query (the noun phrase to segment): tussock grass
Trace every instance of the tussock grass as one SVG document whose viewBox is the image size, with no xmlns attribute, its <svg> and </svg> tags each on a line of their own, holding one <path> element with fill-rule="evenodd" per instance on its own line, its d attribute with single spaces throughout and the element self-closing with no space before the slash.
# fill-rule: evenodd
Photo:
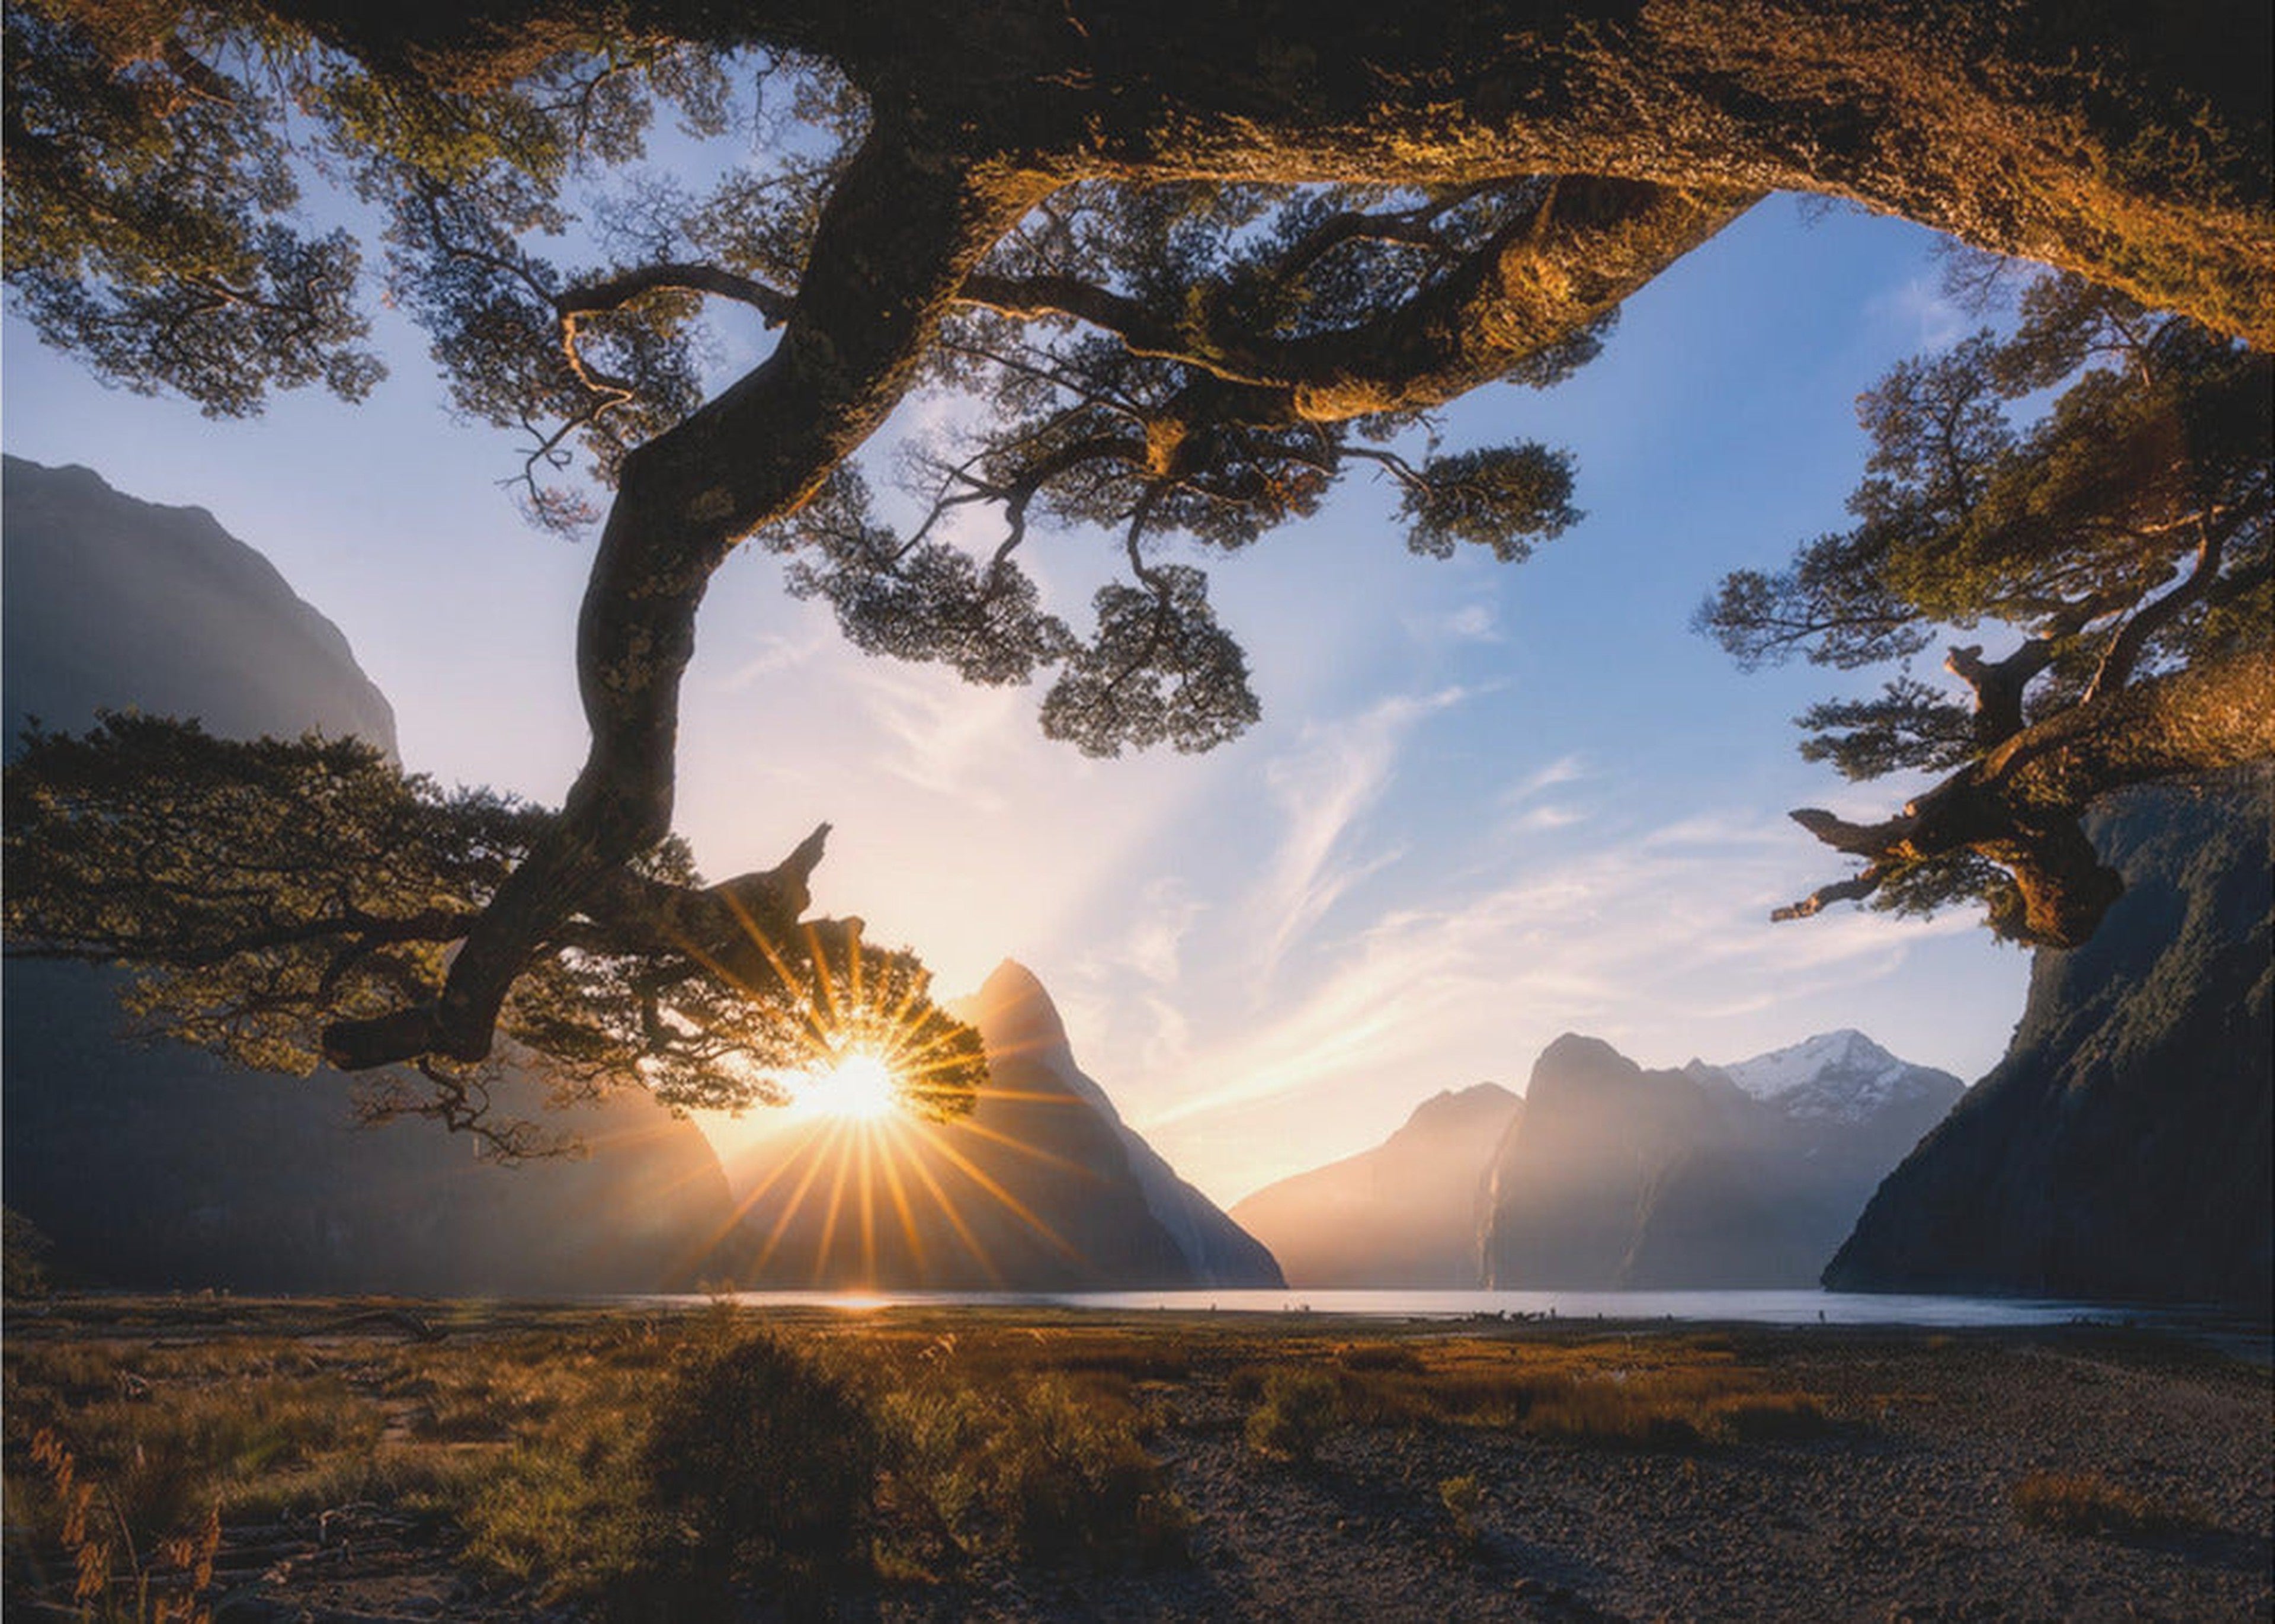
<svg viewBox="0 0 2275 1624">
<path fill-rule="evenodd" d="M 25 1564 L 31 1546 L 53 1562 L 62 1508 L 28 1451 L 42 1428 L 66 1439 L 82 1474 L 114 1497 L 140 1550 L 196 1528 L 215 1506 L 228 1528 L 266 1528 L 354 1503 L 416 1516 L 473 1575 L 538 1605 L 569 1603 L 625 1617 L 665 1617 L 694 1591 L 760 1594 L 786 1607 L 844 1579 L 919 1587 L 1005 1563 L 1119 1567 L 1183 1560 L 1195 1522 L 1155 1454 L 1164 1431 L 1236 1427 L 1258 1454 L 1307 1463 L 1347 1430 L 1477 1427 L 1584 1447 L 1696 1448 L 1805 1440 L 1831 1425 L 1819 1404 L 1712 1339 L 1341 1333 L 1229 1326 L 1200 1337 L 1178 1326 L 918 1314 L 771 1318 L 724 1304 L 693 1315 L 454 1311 L 450 1339 L 431 1345 L 381 1334 L 238 1334 L 221 1305 L 191 1304 L 183 1317 L 116 1315 L 100 1337 L 11 1336 L 4 1360 L 11 1587 L 57 1600 Z M 1447 1478 L 1432 1504 L 1457 1552 L 1477 1546 L 1481 1485 Z M 800 1521 L 805 1505 L 830 1507 L 820 1523 Z"/>
<path fill-rule="evenodd" d="M 2067 1535 L 2150 1536 L 2179 1532 L 2198 1525 L 2201 1520 L 2189 1512 L 2160 1504 L 2141 1492 L 2090 1471 L 2039 1471 L 2024 1477 L 2010 1490 L 2009 1500 L 2017 1516 L 2025 1525 L 2044 1531 Z"/>
</svg>

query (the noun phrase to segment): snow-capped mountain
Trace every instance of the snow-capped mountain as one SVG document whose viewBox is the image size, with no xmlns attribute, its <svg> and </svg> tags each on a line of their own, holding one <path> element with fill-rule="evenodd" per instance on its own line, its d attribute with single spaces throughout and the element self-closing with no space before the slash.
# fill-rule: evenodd
<svg viewBox="0 0 2275 1624">
<path fill-rule="evenodd" d="M 1909 1115 L 1924 1112 L 1937 1121 L 1963 1093 L 1963 1084 L 1952 1074 L 1902 1060 L 1854 1029 L 1843 1029 L 1717 1069 L 1754 1100 L 1772 1106 L 1794 1121 L 1859 1124 L 1893 1110 Z"/>
<path fill-rule="evenodd" d="M 1957 1077 L 1901 1061 L 1856 1031 L 1838 1031 L 1727 1067 L 1694 1061 L 1680 1070 L 1647 1071 L 1599 1040 L 1566 1034 L 1536 1062 L 1523 1105 L 1488 1169 L 1480 1250 L 1487 1284 L 1500 1288 L 1684 1288 L 1801 1286 L 1811 1283 L 1880 1181 L 1963 1094 Z"/>
</svg>

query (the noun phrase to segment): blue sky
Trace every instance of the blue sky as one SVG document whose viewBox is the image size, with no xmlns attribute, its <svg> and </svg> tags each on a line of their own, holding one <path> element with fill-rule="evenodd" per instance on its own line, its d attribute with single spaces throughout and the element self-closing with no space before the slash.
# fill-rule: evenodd
<svg viewBox="0 0 2275 1624">
<path fill-rule="evenodd" d="M 1921 924 L 1853 911 L 1772 926 L 1767 913 L 1842 870 L 1783 814 L 1803 804 L 1872 813 L 1902 799 L 1901 786 L 1852 787 L 1797 759 L 1790 718 L 1811 700 L 1878 680 L 1803 668 L 1744 675 L 1686 625 L 1699 599 L 1727 569 L 1781 562 L 1796 540 L 1836 526 L 1865 452 L 1851 403 L 1892 360 L 1951 338 L 1965 325 L 1939 297 L 1930 234 L 1900 223 L 1774 199 L 1631 299 L 1603 358 L 1553 392 L 1493 389 L 1448 414 L 1451 447 L 1528 434 L 1575 451 L 1584 521 L 1521 566 L 1408 555 L 1382 489 L 1355 478 L 1319 517 L 1213 567 L 1213 598 L 1251 654 L 1265 722 L 1213 755 L 1089 761 L 1039 736 L 1032 692 L 971 690 L 941 671 L 865 659 L 843 646 L 823 608 L 787 600 L 771 558 L 738 554 L 714 585 L 684 696 L 679 825 L 712 874 L 769 865 L 820 820 L 836 825 L 817 902 L 923 951 L 953 994 L 1009 956 L 1033 968 L 1060 1002 L 1082 1062 L 1180 1171 L 1221 1201 L 1378 1141 L 1431 1092 L 1488 1078 L 1521 1089 L 1538 1049 L 1567 1029 L 1599 1034 L 1649 1065 L 1741 1058 L 1841 1025 L 1971 1080 L 1995 1061 L 2021 1008 L 2028 961 L 1958 914 Z M 291 396 L 254 423 L 210 424 L 182 404 L 102 389 L 8 320 L 0 436 L 15 455 L 89 465 L 131 495 L 208 507 L 338 623 L 396 707 L 407 765 L 556 802 L 584 752 L 570 652 L 588 548 L 525 527 L 500 485 L 519 465 L 508 437 L 449 419 L 415 333 L 383 329 L 395 374 L 363 408 Z M 1100 537 L 1069 534 L 1032 551 L 1045 588 L 1076 614 L 1110 561 Z M 952 404 L 914 401 L 896 427 L 938 419 Z"/>
</svg>

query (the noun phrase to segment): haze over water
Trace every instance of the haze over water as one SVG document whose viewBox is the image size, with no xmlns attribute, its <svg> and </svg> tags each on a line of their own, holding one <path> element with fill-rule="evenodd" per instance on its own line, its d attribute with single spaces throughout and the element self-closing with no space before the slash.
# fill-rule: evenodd
<svg viewBox="0 0 2275 1624">
<path fill-rule="evenodd" d="M 2110 1324 L 2196 1320 L 2188 1312 L 2054 1299 L 2001 1298 L 1922 1294 L 1862 1294 L 1810 1289 L 1589 1291 L 1585 1290 L 1202 1290 L 1051 1294 L 912 1292 L 761 1291 L 734 1293 L 728 1300 L 744 1307 L 835 1307 L 855 1311 L 891 1306 L 1007 1307 L 1054 1306 L 1099 1311 L 1317 1314 L 1398 1318 L 1496 1318 L 1792 1325 L 1901 1326 L 1927 1328 L 2054 1326 L 2085 1320 Z M 698 1295 L 644 1296 L 638 1301 L 695 1306 L 714 1300 Z"/>
</svg>

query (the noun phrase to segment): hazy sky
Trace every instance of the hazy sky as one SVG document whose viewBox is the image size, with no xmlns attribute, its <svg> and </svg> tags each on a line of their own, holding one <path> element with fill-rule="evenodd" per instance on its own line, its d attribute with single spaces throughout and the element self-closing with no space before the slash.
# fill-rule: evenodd
<svg viewBox="0 0 2275 1624">
<path fill-rule="evenodd" d="M 1838 526 L 1865 450 L 1851 402 L 1893 359 L 1950 338 L 1965 324 L 1939 298 L 1929 234 L 1901 223 L 1774 200 L 1631 299 L 1603 358 L 1556 391 L 1487 390 L 1448 415 L 1450 448 L 1529 434 L 1574 450 L 1585 520 L 1522 566 L 1408 555 L 1383 488 L 1354 478 L 1319 517 L 1213 568 L 1214 601 L 1250 651 L 1266 721 L 1213 755 L 1089 761 L 1039 736 L 1033 692 L 971 690 L 940 670 L 861 658 L 839 640 L 826 608 L 787 600 L 772 558 L 738 554 L 714 582 L 685 691 L 678 822 L 712 875 L 769 865 L 820 820 L 836 825 L 816 900 L 926 954 L 948 995 L 972 987 L 1005 956 L 1032 966 L 1059 1001 L 1083 1065 L 1179 1170 L 1221 1202 L 1379 1140 L 1429 1093 L 1489 1078 L 1522 1089 L 1535 1054 L 1561 1031 L 1596 1033 L 1648 1065 L 1741 1058 L 1841 1025 L 1972 1081 L 1996 1059 L 2020 1011 L 2028 962 L 1960 914 L 1909 924 L 1853 910 L 1773 927 L 1767 912 L 1845 870 L 1783 815 L 1804 804 L 1881 813 L 1903 789 L 1851 786 L 1795 757 L 1790 718 L 1811 700 L 1878 680 L 1803 668 L 1744 676 L 1686 623 L 1721 571 L 1781 562 L 1797 540 Z M 9 318 L 0 437 L 19 456 L 89 465 L 132 495 L 208 507 L 338 624 L 395 706 L 408 766 L 557 803 L 584 752 L 570 652 L 588 548 L 525 527 L 499 484 L 519 466 L 510 438 L 447 418 L 417 334 L 388 330 L 394 375 L 364 408 L 291 396 L 252 424 L 209 424 L 186 405 L 102 390 Z M 1109 557 L 1095 534 L 1032 542 L 1032 568 L 1077 623 Z M 915 401 L 897 424 L 953 410 Z"/>
</svg>

